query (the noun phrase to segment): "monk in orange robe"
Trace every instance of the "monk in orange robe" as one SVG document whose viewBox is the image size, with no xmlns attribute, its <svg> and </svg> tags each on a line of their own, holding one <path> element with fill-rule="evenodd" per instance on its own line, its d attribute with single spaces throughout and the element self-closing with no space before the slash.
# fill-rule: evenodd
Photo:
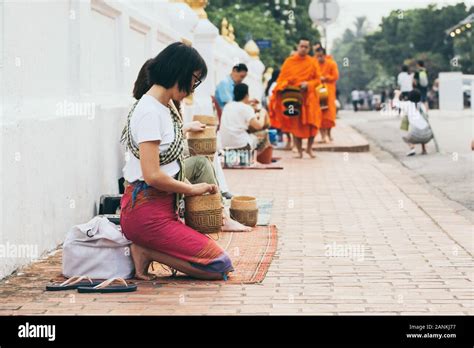
<svg viewBox="0 0 474 348">
<path fill-rule="evenodd" d="M 331 133 L 331 129 L 335 127 L 336 123 L 336 115 L 337 111 L 336 104 L 336 83 L 339 77 L 338 67 L 337 64 L 331 56 L 326 55 L 325 49 L 321 47 L 316 49 L 316 60 L 320 68 L 321 74 L 321 81 L 326 85 L 328 92 L 328 109 L 321 109 L 322 115 L 321 131 L 322 143 L 328 143 L 332 141 Z"/>
<path fill-rule="evenodd" d="M 272 100 L 273 124 L 279 128 L 284 132 L 288 132 L 292 134 L 299 154 L 298 158 L 303 158 L 302 139 L 308 139 L 307 149 L 306 151 L 311 158 L 315 157 L 313 153 L 312 148 L 317 131 L 321 124 L 321 113 L 319 107 L 319 98 L 316 92 L 316 86 L 320 84 L 320 73 L 318 63 L 309 55 L 310 47 L 310 41 L 304 38 L 299 41 L 296 53 L 285 60 L 275 87 L 273 92 L 274 100 Z M 299 115 L 290 117 L 284 114 L 286 109 L 282 102 L 282 91 L 291 86 L 300 87 L 303 94 L 303 103 L 301 107 L 301 111 Z"/>
</svg>

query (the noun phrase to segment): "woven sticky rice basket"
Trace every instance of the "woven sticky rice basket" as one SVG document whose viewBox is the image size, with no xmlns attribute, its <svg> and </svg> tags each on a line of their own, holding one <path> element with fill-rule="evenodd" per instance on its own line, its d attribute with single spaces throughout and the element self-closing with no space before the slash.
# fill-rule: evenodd
<svg viewBox="0 0 474 348">
<path fill-rule="evenodd" d="M 207 126 L 204 130 L 200 132 L 192 132 L 188 133 L 188 145 L 190 153 L 194 156 L 199 155 L 209 156 L 215 154 L 217 150 L 217 137 L 216 132 L 217 128 L 214 126 Z"/>
<path fill-rule="evenodd" d="M 320 102 L 320 107 L 322 110 L 327 109 L 328 109 L 328 90 L 325 84 L 322 84 L 317 87 L 317 93 L 319 94 Z"/>
<path fill-rule="evenodd" d="M 208 194 L 200 196 L 185 197 L 185 221 L 186 225 L 201 233 L 206 234 L 218 233 L 221 232 L 223 219 L 222 204 L 220 194 Z"/>
<path fill-rule="evenodd" d="M 194 115 L 193 117 L 193 121 L 198 121 L 208 126 L 217 126 L 218 124 L 218 118 L 214 116 L 206 115 Z"/>
<path fill-rule="evenodd" d="M 234 196 L 231 201 L 230 212 L 231 218 L 247 226 L 251 227 L 255 227 L 257 223 L 258 217 L 258 210 L 257 201 L 255 197 L 245 196 Z"/>
</svg>

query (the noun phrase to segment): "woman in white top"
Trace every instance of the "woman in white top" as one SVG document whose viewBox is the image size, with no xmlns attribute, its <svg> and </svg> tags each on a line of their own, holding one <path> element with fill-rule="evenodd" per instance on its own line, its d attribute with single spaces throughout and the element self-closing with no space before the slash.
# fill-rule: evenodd
<svg viewBox="0 0 474 348">
<path fill-rule="evenodd" d="M 413 156 L 416 154 L 415 147 L 416 144 L 421 144 L 422 148 L 422 153 L 423 155 L 427 154 L 426 145 L 433 137 L 433 133 L 426 116 L 427 112 L 423 103 L 421 103 L 421 95 L 419 90 L 415 89 L 408 93 L 407 99 L 406 101 L 400 100 L 400 91 L 397 91 L 394 100 L 395 106 L 399 108 L 408 118 L 409 127 L 408 130 L 408 134 L 401 138 L 409 145 L 410 150 L 407 154 L 407 156 Z"/>
<path fill-rule="evenodd" d="M 124 177 L 128 184 L 121 202 L 121 228 L 126 237 L 133 242 L 131 249 L 136 271 L 136 278 L 149 280 L 148 269 L 150 262 L 155 261 L 194 277 L 204 279 L 226 279 L 228 273 L 233 271 L 232 263 L 228 255 L 213 240 L 183 224 L 179 219 L 177 211 L 183 195 L 192 196 L 218 192 L 218 185 L 206 183 L 191 184 L 185 180 L 184 149 L 184 132 L 189 131 L 201 131 L 203 126 L 199 122 L 184 126 L 176 104 L 193 92 L 206 76 L 207 68 L 203 59 L 195 49 L 182 43 L 174 43 L 167 47 L 156 57 L 146 63 L 140 73 L 134 91 L 135 97 L 139 100 L 134 106 L 123 134 L 130 155 L 124 170 Z M 199 161 L 194 167 L 204 165 L 205 161 Z M 198 168 L 201 173 L 207 172 L 202 168 Z"/>
<path fill-rule="evenodd" d="M 403 65 L 402 70 L 399 74 L 397 78 L 397 83 L 400 88 L 401 94 L 401 99 L 403 100 L 407 100 L 409 92 L 413 91 L 413 81 L 414 75 L 409 73 L 409 68 L 407 65 Z"/>
</svg>

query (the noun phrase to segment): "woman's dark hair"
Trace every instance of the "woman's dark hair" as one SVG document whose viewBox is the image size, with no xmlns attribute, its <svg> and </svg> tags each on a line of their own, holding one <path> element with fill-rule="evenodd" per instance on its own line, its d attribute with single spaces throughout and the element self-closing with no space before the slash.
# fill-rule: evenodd
<svg viewBox="0 0 474 348">
<path fill-rule="evenodd" d="M 194 74 L 197 70 L 201 76 L 197 76 L 200 80 L 204 80 L 207 75 L 207 66 L 204 60 L 196 49 L 180 42 L 176 42 L 167 47 L 147 64 L 148 78 L 151 85 L 157 84 L 165 88 L 172 88 L 177 82 L 179 90 L 191 94 L 193 90 L 192 82 Z"/>
<path fill-rule="evenodd" d="M 409 67 L 407 65 L 403 65 L 402 67 L 402 71 L 404 72 L 408 72 L 409 71 Z"/>
<path fill-rule="evenodd" d="M 272 74 L 272 76 L 270 80 L 268 81 L 267 86 L 265 91 L 265 95 L 268 96 L 269 92 L 270 89 L 273 83 L 277 81 L 278 77 L 279 77 L 280 71 L 279 69 L 275 69 Z"/>
<path fill-rule="evenodd" d="M 415 103 L 416 104 L 420 102 L 421 100 L 421 94 L 419 90 L 417 89 L 413 89 L 410 93 L 409 91 L 408 97 L 407 99 L 411 102 Z"/>
<path fill-rule="evenodd" d="M 141 99 L 143 95 L 147 93 L 148 91 L 152 86 L 153 85 L 149 82 L 148 73 L 148 67 L 152 59 L 148 59 L 141 68 L 134 86 L 133 93 L 133 97 L 137 100 Z"/>
<path fill-rule="evenodd" d="M 237 102 L 242 101 L 249 93 L 249 88 L 247 84 L 242 83 L 240 84 L 235 85 L 234 90 L 234 100 Z"/>
</svg>

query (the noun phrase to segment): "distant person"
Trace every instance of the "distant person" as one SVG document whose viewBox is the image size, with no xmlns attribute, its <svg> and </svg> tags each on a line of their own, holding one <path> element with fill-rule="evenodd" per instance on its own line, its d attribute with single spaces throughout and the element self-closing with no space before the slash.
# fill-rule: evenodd
<svg viewBox="0 0 474 348">
<path fill-rule="evenodd" d="M 382 89 L 381 96 L 381 103 L 384 104 L 385 104 L 387 97 L 387 93 L 385 89 L 383 91 Z"/>
<path fill-rule="evenodd" d="M 408 118 L 408 135 L 401 137 L 409 146 L 410 150 L 407 154 L 407 156 L 413 156 L 416 154 L 415 147 L 416 144 L 421 144 L 422 148 L 422 154 L 427 155 L 426 145 L 433 137 L 433 133 L 427 118 L 427 111 L 423 103 L 421 103 L 421 94 L 417 89 L 413 89 L 408 95 L 406 100 L 401 99 L 401 92 L 397 92 L 399 98 L 395 97 L 395 104 Z"/>
<path fill-rule="evenodd" d="M 407 100 L 409 94 L 413 89 L 413 74 L 409 74 L 409 68 L 407 65 L 403 65 L 402 70 L 399 74 L 397 78 L 397 82 L 400 90 L 401 92 L 401 99 L 403 100 Z"/>
<path fill-rule="evenodd" d="M 245 64 L 241 63 L 234 66 L 230 75 L 227 76 L 217 85 L 215 93 L 215 97 L 218 104 L 221 109 L 225 106 L 228 102 L 233 101 L 234 95 L 234 86 L 243 82 L 246 77 L 248 73 L 248 68 Z"/>
<path fill-rule="evenodd" d="M 224 108 L 222 115 L 220 133 L 223 148 L 238 150 L 249 149 L 261 152 L 271 145 L 268 139 L 268 131 L 264 130 L 266 121 L 265 117 L 266 113 L 256 113 L 255 109 L 250 105 L 249 92 L 249 87 L 245 84 L 237 84 L 234 89 L 234 101 L 229 102 Z M 255 130 L 251 134 L 249 130 Z"/>
<path fill-rule="evenodd" d="M 309 56 L 311 48 L 311 43 L 309 39 L 304 37 L 299 40 L 298 49 L 296 54 L 286 59 L 281 68 L 281 71 L 274 91 L 277 95 L 275 114 L 282 126 L 282 131 L 287 132 L 291 132 L 293 139 L 298 151 L 298 158 L 303 158 L 303 139 L 307 139 L 307 145 L 306 152 L 311 158 L 315 158 L 312 147 L 319 128 L 321 124 L 321 112 L 318 101 L 318 96 L 316 92 L 316 88 L 320 83 L 320 70 L 313 57 Z M 288 87 L 294 88 L 295 92 L 302 99 L 302 103 L 295 114 L 294 109 L 287 110 L 283 102 L 283 99 Z"/>
<path fill-rule="evenodd" d="M 358 112 L 359 108 L 359 106 L 358 108 L 359 102 L 360 94 L 358 89 L 356 87 L 351 93 L 351 98 L 353 106 L 355 112 Z"/>
<path fill-rule="evenodd" d="M 369 90 L 367 93 L 367 102 L 369 110 L 372 111 L 373 109 L 373 104 L 374 94 L 372 90 Z"/>
<path fill-rule="evenodd" d="M 365 103 L 365 101 L 367 94 L 365 90 L 361 89 L 359 89 L 359 104 L 361 108 L 362 109 Z"/>
<path fill-rule="evenodd" d="M 425 67 L 424 61 L 420 60 L 417 63 L 416 67 L 416 71 L 414 75 L 414 83 L 416 87 L 420 92 L 421 98 L 421 102 L 424 103 L 425 107 L 428 107 L 427 98 L 429 81 L 427 71 Z"/>
<path fill-rule="evenodd" d="M 322 142 L 325 143 L 329 143 L 333 140 L 331 132 L 336 125 L 336 115 L 337 111 L 336 100 L 336 83 L 339 78 L 339 70 L 336 61 L 330 56 L 326 54 L 326 50 L 322 47 L 316 49 L 315 55 L 317 63 L 321 72 L 321 80 L 326 86 L 328 92 L 327 103 L 327 108 L 322 110 L 322 116 L 321 129 L 320 127 Z"/>
</svg>

